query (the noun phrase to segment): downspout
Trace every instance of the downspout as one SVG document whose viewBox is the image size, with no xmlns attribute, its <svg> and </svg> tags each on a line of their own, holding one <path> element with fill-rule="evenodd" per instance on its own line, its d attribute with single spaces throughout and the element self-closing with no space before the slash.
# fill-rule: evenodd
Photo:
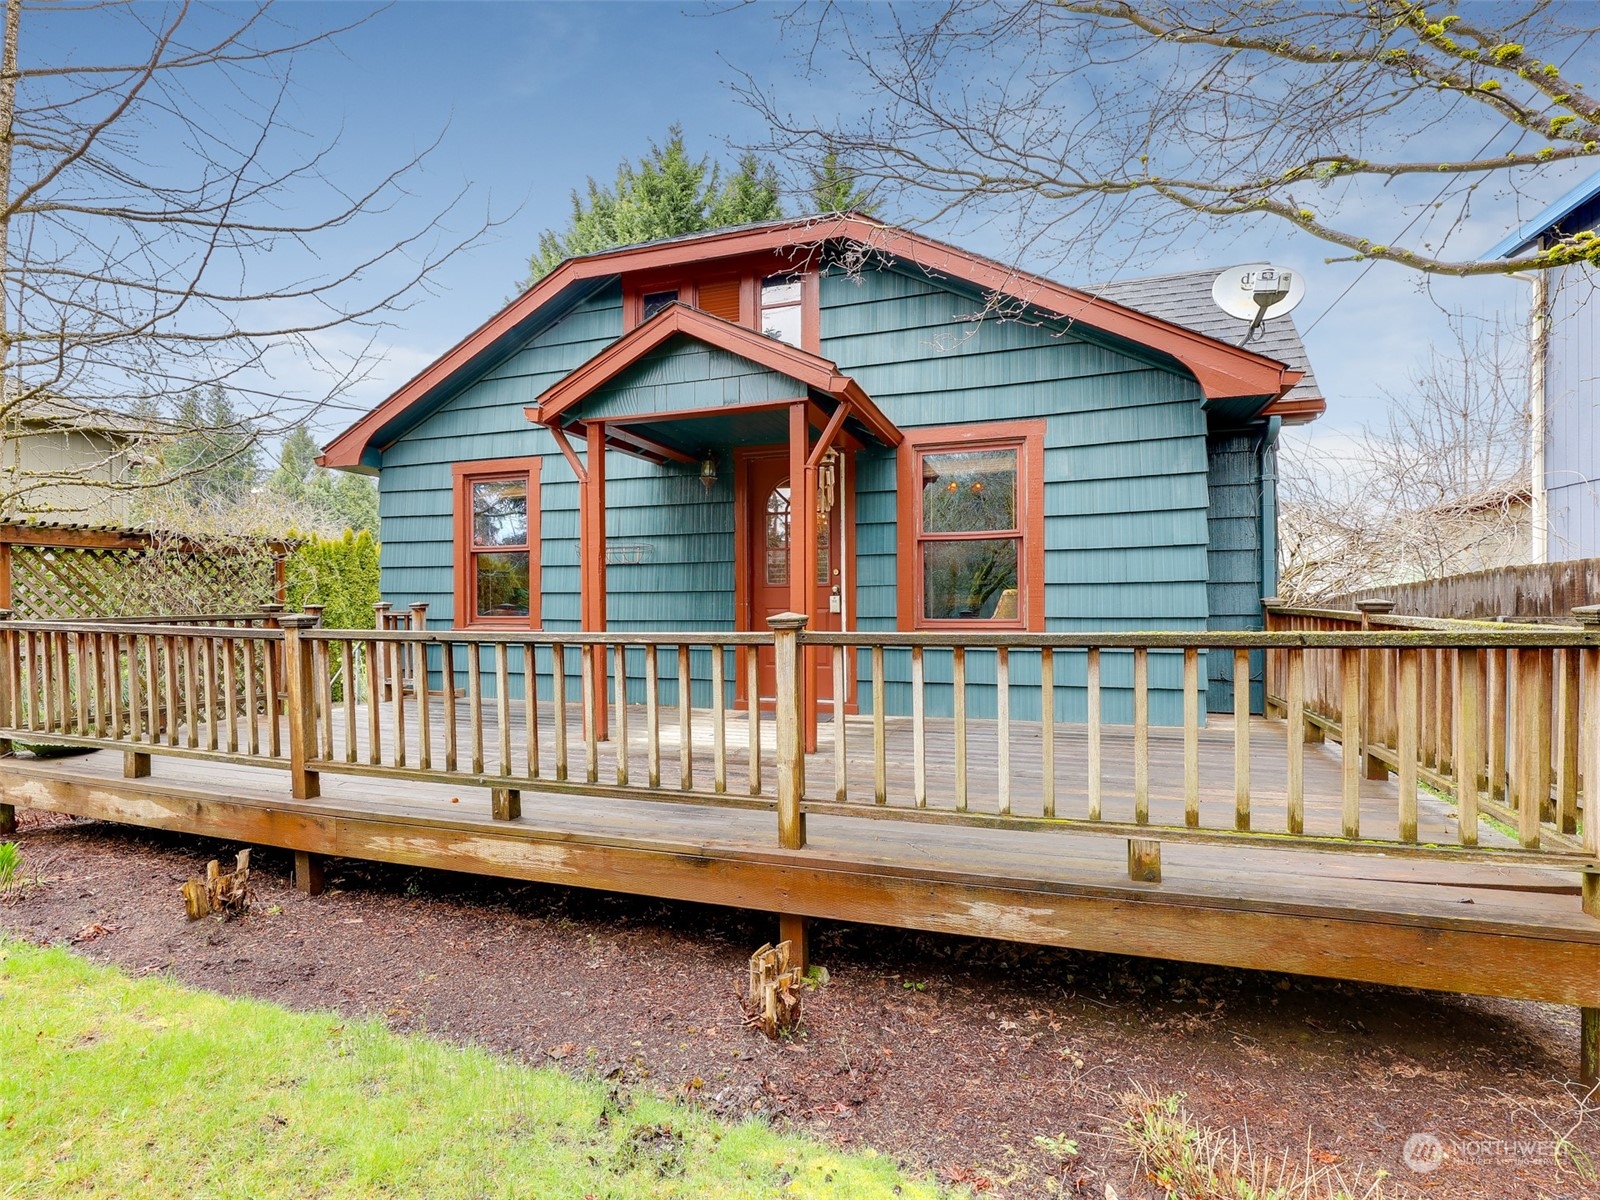
<svg viewBox="0 0 1600 1200">
<path fill-rule="evenodd" d="M 1282 428 L 1282 417 L 1270 417 L 1259 446 L 1261 481 L 1260 539 L 1261 550 L 1260 571 L 1261 597 L 1276 596 L 1278 577 L 1278 543 L 1275 446 Z"/>
</svg>

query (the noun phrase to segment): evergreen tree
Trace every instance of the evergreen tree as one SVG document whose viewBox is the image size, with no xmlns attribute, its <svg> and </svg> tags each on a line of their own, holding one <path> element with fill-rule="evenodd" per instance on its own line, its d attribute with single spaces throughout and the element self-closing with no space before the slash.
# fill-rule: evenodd
<svg viewBox="0 0 1600 1200">
<path fill-rule="evenodd" d="M 202 390 L 191 390 L 177 398 L 170 424 L 175 431 L 160 451 L 158 469 L 162 478 L 172 478 L 184 498 L 192 504 L 222 500 L 234 500 L 247 495 L 260 481 L 259 433 L 250 420 L 239 413 L 227 391 L 219 383 Z"/>
<path fill-rule="evenodd" d="M 294 429 L 285 437 L 280 452 L 279 464 L 268 482 L 269 491 L 292 503 L 300 505 L 331 528 L 376 533 L 378 526 L 377 489 L 370 478 L 350 473 L 330 471 L 317 465 L 318 445 L 309 430 L 302 426 Z"/>
<path fill-rule="evenodd" d="M 858 186 L 859 174 L 842 165 L 836 152 L 830 150 L 823 157 L 820 166 L 813 167 L 809 192 L 814 212 L 825 214 L 855 212 L 870 216 L 878 215 L 880 205 L 873 199 L 871 189 Z"/>
<path fill-rule="evenodd" d="M 565 230 L 546 229 L 540 236 L 537 250 L 529 259 L 529 273 L 522 286 L 529 287 L 568 257 L 726 226 L 772 219 L 782 215 L 776 169 L 753 155 L 745 155 L 728 175 L 706 156 L 692 160 L 685 146 L 681 125 L 672 125 L 664 144 L 651 143 L 650 152 L 637 163 L 621 162 L 614 183 L 606 188 L 590 178 L 582 195 L 575 189 L 571 196 L 571 215 Z"/>
</svg>

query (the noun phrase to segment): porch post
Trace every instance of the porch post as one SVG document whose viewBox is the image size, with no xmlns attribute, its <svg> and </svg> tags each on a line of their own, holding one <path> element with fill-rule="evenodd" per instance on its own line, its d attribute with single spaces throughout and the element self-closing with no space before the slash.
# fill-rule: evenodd
<svg viewBox="0 0 1600 1200">
<path fill-rule="evenodd" d="M 604 425 L 597 421 L 586 425 L 586 482 L 580 486 L 582 513 L 580 534 L 582 627 L 585 632 L 605 632 L 607 625 L 606 487 Z M 608 739 L 608 717 L 606 680 L 606 651 L 602 644 L 583 649 L 590 656 L 594 685 L 590 699 L 591 707 L 586 716 L 592 724 L 597 742 Z"/>
<path fill-rule="evenodd" d="M 790 405 L 789 452 L 791 507 L 790 571 L 791 608 L 793 613 L 803 615 L 812 627 L 817 622 L 814 610 L 817 530 L 816 513 L 816 469 L 809 465 L 810 449 L 808 402 L 803 400 Z M 815 752 L 817 743 L 816 648 L 804 647 L 801 652 L 799 704 L 805 752 Z"/>
</svg>

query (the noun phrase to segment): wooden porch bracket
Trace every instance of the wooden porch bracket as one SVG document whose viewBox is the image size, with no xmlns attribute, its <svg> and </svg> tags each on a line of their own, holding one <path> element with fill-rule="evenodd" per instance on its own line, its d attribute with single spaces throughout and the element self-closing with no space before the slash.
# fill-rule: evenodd
<svg viewBox="0 0 1600 1200">
<path fill-rule="evenodd" d="M 791 944 L 790 963 L 800 971 L 802 975 L 809 969 L 809 938 L 810 918 L 791 914 L 779 913 L 779 942 L 787 941 Z"/>
</svg>

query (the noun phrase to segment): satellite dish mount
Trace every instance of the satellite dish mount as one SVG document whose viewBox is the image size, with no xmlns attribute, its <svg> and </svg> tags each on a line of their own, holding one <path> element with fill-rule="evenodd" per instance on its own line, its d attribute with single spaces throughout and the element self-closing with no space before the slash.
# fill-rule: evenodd
<svg viewBox="0 0 1600 1200">
<path fill-rule="evenodd" d="M 1250 324 L 1238 344 L 1242 346 L 1259 336 L 1267 319 L 1287 314 L 1303 299 L 1305 292 L 1304 282 L 1297 273 L 1265 263 L 1230 268 L 1219 276 L 1213 286 L 1213 301 L 1226 313 Z"/>
</svg>

